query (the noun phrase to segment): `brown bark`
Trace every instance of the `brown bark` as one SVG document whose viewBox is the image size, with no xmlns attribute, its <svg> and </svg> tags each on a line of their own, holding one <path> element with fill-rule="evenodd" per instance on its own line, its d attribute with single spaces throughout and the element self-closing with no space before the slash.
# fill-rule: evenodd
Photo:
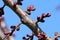
<svg viewBox="0 0 60 40">
<path fill-rule="evenodd" d="M 44 33 L 41 28 L 40 28 L 36 22 L 31 19 L 30 18 L 27 14 L 27 13 L 24 12 L 18 5 L 14 6 L 13 0 L 3 0 L 4 3 L 14 11 L 17 15 L 18 17 L 19 15 L 19 17 L 24 25 L 25 25 L 31 29 L 35 34 L 37 37 L 37 30 L 39 32 L 43 32 Z M 54 40 L 52 38 L 48 36 L 46 40 Z"/>
</svg>

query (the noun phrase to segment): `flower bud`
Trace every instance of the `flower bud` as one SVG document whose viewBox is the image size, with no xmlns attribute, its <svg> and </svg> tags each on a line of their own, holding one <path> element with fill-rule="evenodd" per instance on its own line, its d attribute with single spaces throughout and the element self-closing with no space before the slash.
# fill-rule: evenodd
<svg viewBox="0 0 60 40">
<path fill-rule="evenodd" d="M 18 5 L 22 5 L 22 1 L 24 0 L 17 0 L 17 3 Z"/>
<path fill-rule="evenodd" d="M 42 18 L 45 18 L 46 16 L 47 15 L 43 13 L 42 16 Z"/>
<path fill-rule="evenodd" d="M 52 15 L 49 13 L 47 13 L 46 17 L 50 17 Z"/>
<path fill-rule="evenodd" d="M 30 11 L 35 11 L 35 9 L 33 5 L 29 5 L 31 6 L 28 6 L 27 10 Z"/>
<path fill-rule="evenodd" d="M 6 35 L 10 34 L 10 32 L 4 32 L 5 36 Z"/>
<path fill-rule="evenodd" d="M 41 20 L 40 16 L 37 16 L 37 21 L 40 21 Z"/>
<path fill-rule="evenodd" d="M 13 30 L 10 31 L 15 31 L 16 27 L 17 26 L 13 26 L 9 27 Z"/>
<path fill-rule="evenodd" d="M 58 32 L 55 32 L 54 35 L 57 36 Z"/>
<path fill-rule="evenodd" d="M 28 34 L 25 36 L 30 37 L 30 35 Z"/>
</svg>

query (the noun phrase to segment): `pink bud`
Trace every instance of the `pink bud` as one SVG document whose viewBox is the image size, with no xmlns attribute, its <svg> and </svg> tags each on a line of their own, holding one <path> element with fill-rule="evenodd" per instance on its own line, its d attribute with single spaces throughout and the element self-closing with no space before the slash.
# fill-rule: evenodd
<svg viewBox="0 0 60 40">
<path fill-rule="evenodd" d="M 31 35 L 27 34 L 27 38 L 28 37 Z"/>
<path fill-rule="evenodd" d="M 47 15 L 43 13 L 42 16 L 42 18 L 45 18 L 46 16 Z"/>
<path fill-rule="evenodd" d="M 17 2 L 14 2 L 14 5 L 17 5 Z"/>
<path fill-rule="evenodd" d="M 41 37 L 40 33 L 38 33 L 38 38 Z"/>
<path fill-rule="evenodd" d="M 49 17 L 52 15 L 49 13 L 48 12 L 46 16 Z"/>
<path fill-rule="evenodd" d="M 57 36 L 58 32 L 55 32 L 54 35 Z"/>
<path fill-rule="evenodd" d="M 30 11 L 35 11 L 35 9 L 33 5 L 29 5 L 31 6 L 28 6 L 27 10 Z"/>
<path fill-rule="evenodd" d="M 33 5 L 31 5 L 31 10 L 34 11 L 35 9 Z"/>
<path fill-rule="evenodd" d="M 29 6 L 28 5 L 27 11 L 31 11 L 31 7 Z"/>
<path fill-rule="evenodd" d="M 34 35 L 33 31 L 32 34 L 33 35 Z"/>
<path fill-rule="evenodd" d="M 10 29 L 11 27 L 11 31 L 15 31 L 16 27 L 17 26 L 11 26 Z"/>
<path fill-rule="evenodd" d="M 0 18 L 0 22 L 2 20 L 4 20 L 4 16 L 1 16 Z"/>
<path fill-rule="evenodd" d="M 31 8 L 32 11 L 35 11 L 35 8 Z"/>
<path fill-rule="evenodd" d="M 4 32 L 5 36 L 6 35 L 10 34 L 10 32 Z"/>
</svg>

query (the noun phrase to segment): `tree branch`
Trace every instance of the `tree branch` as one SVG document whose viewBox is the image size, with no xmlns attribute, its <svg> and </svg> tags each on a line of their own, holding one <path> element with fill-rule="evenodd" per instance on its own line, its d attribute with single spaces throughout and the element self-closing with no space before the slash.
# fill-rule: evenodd
<svg viewBox="0 0 60 40">
<path fill-rule="evenodd" d="M 43 32 L 44 33 L 41 28 L 39 28 L 38 24 L 34 21 L 31 19 L 30 18 L 27 14 L 27 13 L 22 10 L 18 5 L 14 6 L 14 4 L 12 0 L 3 0 L 4 3 L 9 7 L 18 15 L 22 22 L 24 24 L 32 30 L 35 34 L 37 37 L 38 33 L 36 32 Z M 54 40 L 52 38 L 48 36 L 46 40 Z"/>
<path fill-rule="evenodd" d="M 9 31 L 7 27 L 6 26 L 5 22 L 4 21 L 4 16 L 1 16 L 0 19 L 1 17 L 0 22 L 0 36 L 2 39 L 3 40 L 14 40 L 13 36 L 8 36 L 4 35 L 4 31 L 5 32 Z"/>
</svg>

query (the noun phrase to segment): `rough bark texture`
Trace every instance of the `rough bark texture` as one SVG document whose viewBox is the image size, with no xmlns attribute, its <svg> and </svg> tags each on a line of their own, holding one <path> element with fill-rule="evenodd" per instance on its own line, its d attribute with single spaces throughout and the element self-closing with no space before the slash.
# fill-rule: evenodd
<svg viewBox="0 0 60 40">
<path fill-rule="evenodd" d="M 4 4 L 5 4 L 13 10 L 17 15 L 18 17 L 19 15 L 19 19 L 20 18 L 22 23 L 31 29 L 35 34 L 37 37 L 37 31 L 40 32 L 46 33 L 42 31 L 42 29 L 37 25 L 39 24 L 35 24 L 37 23 L 31 19 L 30 18 L 18 5 L 17 4 L 15 8 L 13 5 L 14 5 L 13 0 L 3 0 Z M 46 40 L 55 40 L 53 39 L 52 38 L 48 36 Z M 11 37 L 9 36 L 10 37 L 6 40 L 14 40 L 12 36 Z M 0 30 L 0 34 L 1 34 L 0 36 L 2 36 L 3 33 L 2 32 L 2 30 Z M 5 36 L 4 34 L 3 37 Z M 4 38 L 4 40 L 5 40 L 5 39 Z"/>
</svg>

